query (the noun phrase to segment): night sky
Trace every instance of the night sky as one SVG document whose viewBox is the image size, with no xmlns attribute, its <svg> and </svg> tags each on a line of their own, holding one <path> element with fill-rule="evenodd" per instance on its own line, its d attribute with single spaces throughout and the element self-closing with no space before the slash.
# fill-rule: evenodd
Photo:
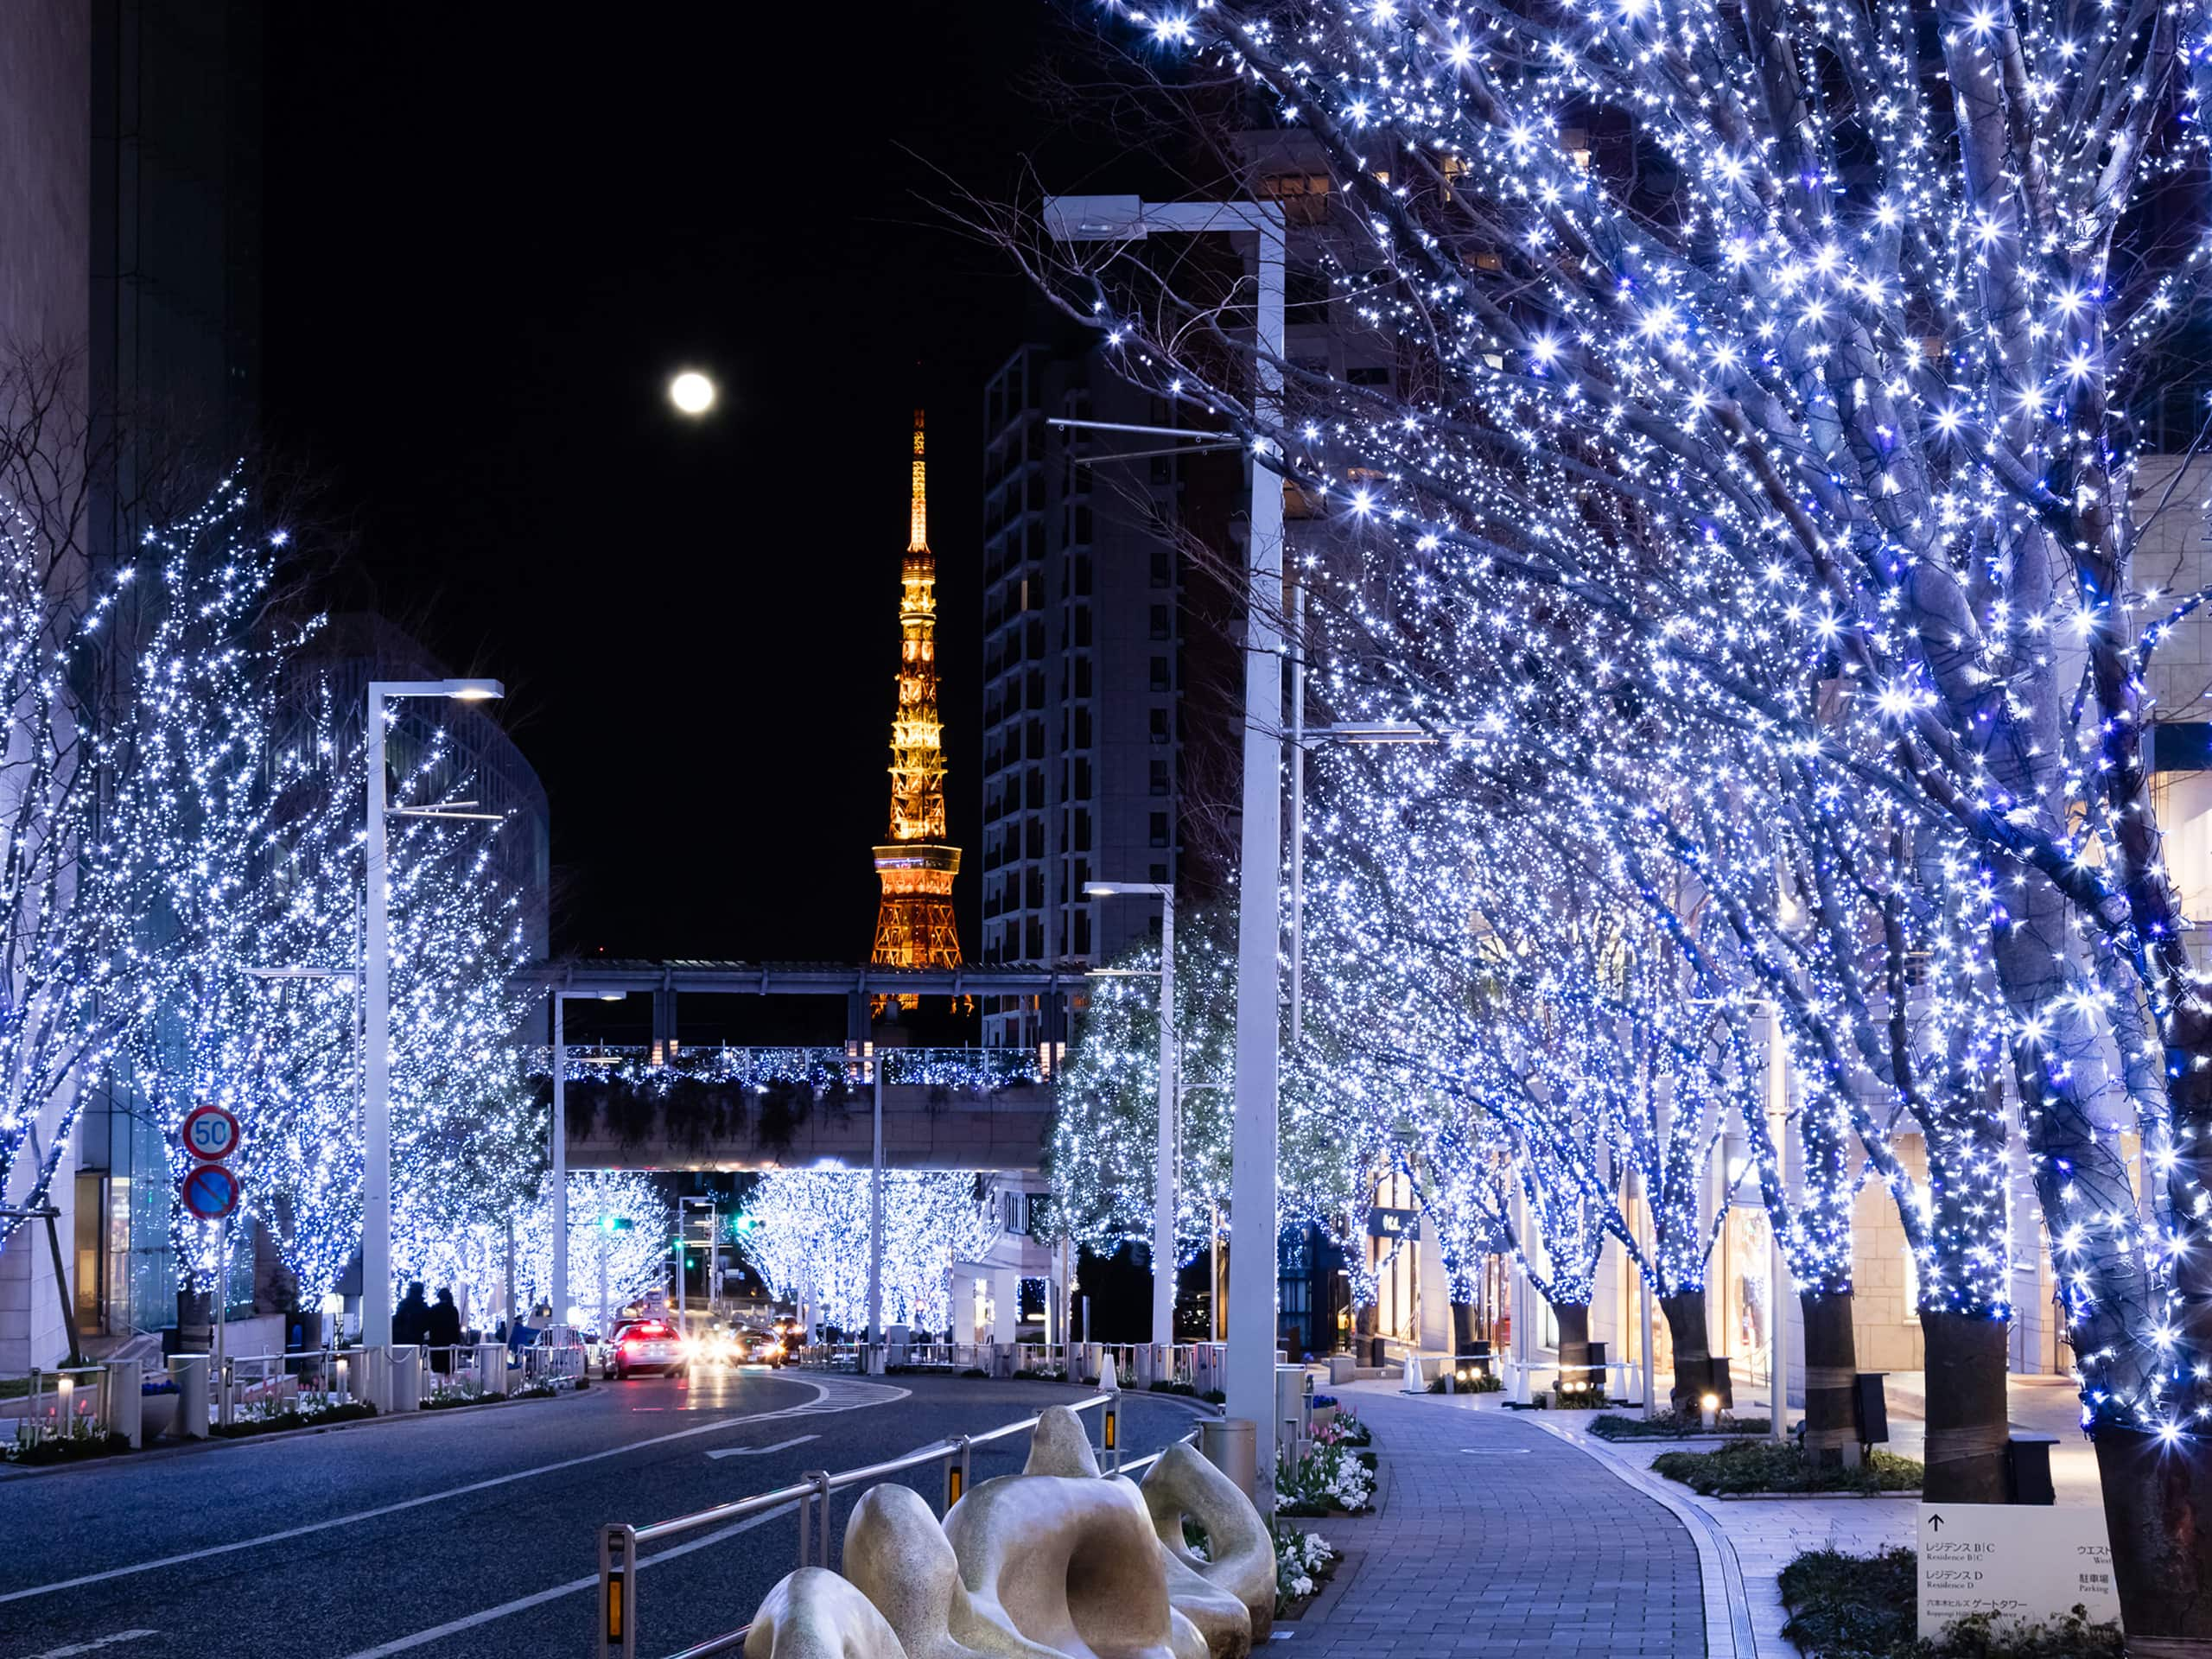
<svg viewBox="0 0 2212 1659">
<path fill-rule="evenodd" d="M 326 602 L 385 611 L 461 671 L 504 678 L 505 722 L 543 778 L 552 805 L 556 949 L 620 956 L 861 960 L 876 900 L 868 849 L 884 832 L 911 410 L 928 407 L 951 836 L 968 853 L 958 890 L 968 950 L 978 941 L 981 387 L 1020 338 L 1027 292 L 994 252 L 949 232 L 922 196 L 1014 194 L 1030 151 L 1058 188 L 1096 188 L 1056 119 L 1016 88 L 1036 54 L 1083 49 L 1046 5 L 1017 1 L 983 6 L 870 6 L 849 35 L 734 7 L 718 22 L 563 29 L 553 13 L 478 15 L 462 7 L 271 7 L 266 130 L 264 419 L 271 445 L 321 480 L 325 542 L 347 547 Z M 714 374 L 724 403 L 703 424 L 671 411 L 664 382 L 685 365 Z"/>
</svg>

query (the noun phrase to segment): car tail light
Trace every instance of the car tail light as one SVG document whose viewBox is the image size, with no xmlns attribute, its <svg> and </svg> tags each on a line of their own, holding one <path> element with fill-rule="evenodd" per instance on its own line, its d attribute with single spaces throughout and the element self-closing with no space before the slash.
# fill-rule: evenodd
<svg viewBox="0 0 2212 1659">
<path fill-rule="evenodd" d="M 626 1338 L 621 1344 L 625 1352 L 634 1352 L 640 1344 L 635 1338 Z"/>
</svg>

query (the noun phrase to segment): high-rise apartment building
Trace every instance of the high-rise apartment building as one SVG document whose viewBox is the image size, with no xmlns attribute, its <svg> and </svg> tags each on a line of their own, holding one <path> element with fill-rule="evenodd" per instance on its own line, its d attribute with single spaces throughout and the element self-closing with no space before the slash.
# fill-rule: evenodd
<svg viewBox="0 0 2212 1659">
<path fill-rule="evenodd" d="M 1130 387 L 1082 340 L 1071 346 L 1026 344 L 995 373 L 986 389 L 983 568 L 982 961 L 1033 965 L 1104 963 L 1159 925 L 1158 901 L 1085 899 L 1089 880 L 1172 881 L 1186 904 L 1216 892 L 1234 785 L 1234 723 L 1197 720 L 1200 709 L 1224 711 L 1235 664 L 1227 595 L 1210 556 L 1241 563 L 1241 463 L 1233 454 L 1178 454 L 1176 440 L 1051 428 L 1052 418 L 1205 429 L 1203 416 Z M 1037 1013 L 1020 998 L 995 998 L 982 1010 L 986 1043 L 1027 1046 L 1042 1036 Z"/>
</svg>

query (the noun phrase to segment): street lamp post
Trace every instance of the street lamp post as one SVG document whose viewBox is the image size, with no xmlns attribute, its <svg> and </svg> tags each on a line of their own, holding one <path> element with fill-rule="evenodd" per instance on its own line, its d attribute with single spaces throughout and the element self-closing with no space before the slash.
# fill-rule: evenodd
<svg viewBox="0 0 2212 1659">
<path fill-rule="evenodd" d="M 1173 982 L 1174 946 L 1174 889 L 1167 883 L 1090 882 L 1083 888 L 1086 897 L 1156 897 L 1161 901 L 1160 964 L 1158 1015 L 1158 1059 L 1155 1185 L 1154 1211 L 1152 1344 L 1172 1345 L 1176 1277 L 1177 1114 L 1179 1103 L 1176 1087 L 1176 1020 Z"/>
<path fill-rule="evenodd" d="M 365 997 L 363 1243 L 363 1342 L 369 1348 L 389 1347 L 391 1335 L 391 1261 L 390 969 L 385 705 L 387 698 L 436 696 L 470 702 L 500 697 L 505 689 L 497 680 L 448 679 L 416 682 L 371 681 L 366 688 L 366 940 L 363 974 Z M 429 809 L 400 809 L 412 816 L 462 816 Z"/>
<path fill-rule="evenodd" d="M 1232 1157 L 1231 1215 L 1243 1238 L 1231 1253 L 1227 1384 L 1228 1412 L 1254 1425 L 1256 1500 L 1271 1513 L 1274 1491 L 1278 1099 L 1281 1014 L 1279 908 L 1281 886 L 1282 493 L 1256 451 L 1251 460 L 1247 546 L 1247 623 L 1236 1043 L 1236 1108 Z M 1257 237 L 1254 409 L 1281 401 L 1287 247 L 1282 209 L 1273 202 L 1153 203 L 1126 197 L 1051 197 L 1045 205 L 1045 226 L 1057 240 L 1125 243 L 1154 234 L 1244 233 Z"/>
</svg>

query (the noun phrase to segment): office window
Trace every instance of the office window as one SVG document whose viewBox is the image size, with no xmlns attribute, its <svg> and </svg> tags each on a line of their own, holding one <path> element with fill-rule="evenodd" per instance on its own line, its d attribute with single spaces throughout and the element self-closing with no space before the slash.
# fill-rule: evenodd
<svg viewBox="0 0 2212 1659">
<path fill-rule="evenodd" d="M 1154 604 L 1149 607 L 1149 627 L 1150 638 L 1155 640 L 1166 640 L 1172 637 L 1172 614 L 1170 607 L 1164 604 Z"/>
<path fill-rule="evenodd" d="M 1090 607 L 1086 604 L 1077 607 L 1075 613 L 1075 644 L 1079 646 L 1089 646 L 1092 642 L 1092 614 Z"/>
<path fill-rule="evenodd" d="M 1149 868 L 1148 880 L 1156 883 L 1166 883 L 1170 880 L 1170 867 L 1165 863 L 1152 863 Z"/>
<path fill-rule="evenodd" d="M 1158 588 L 1172 587 L 1173 580 L 1173 555 L 1169 550 L 1163 548 L 1154 548 L 1150 553 L 1150 585 Z"/>
<path fill-rule="evenodd" d="M 1078 956 L 1087 956 L 1090 948 L 1090 915 L 1087 909 L 1079 909 L 1075 915 L 1073 929 L 1073 953 Z"/>
<path fill-rule="evenodd" d="M 1171 690 L 1169 658 L 1163 655 L 1154 655 L 1150 660 L 1150 690 L 1163 693 Z"/>
<path fill-rule="evenodd" d="M 1169 845 L 1168 814 L 1165 812 L 1154 812 L 1149 815 L 1149 844 L 1155 848 L 1164 848 Z"/>
<path fill-rule="evenodd" d="M 1091 507 L 1083 504 L 1073 510 L 1073 527 L 1071 539 L 1077 543 L 1088 544 L 1093 538 L 1093 514 Z M 1088 592 L 1087 579 L 1077 591 Z M 1387 370 L 1383 373 L 1387 380 Z"/>
<path fill-rule="evenodd" d="M 1149 763 L 1149 788 L 1152 794 L 1163 797 L 1171 792 L 1168 762 L 1161 759 L 1154 759 Z"/>
<path fill-rule="evenodd" d="M 1073 556 L 1073 591 L 1077 597 L 1087 597 L 1092 593 L 1092 566 L 1090 554 L 1084 553 Z M 1087 523 L 1089 508 L 1082 510 Z"/>
<path fill-rule="evenodd" d="M 1092 670 L 1090 659 L 1086 656 L 1077 658 L 1075 695 L 1078 697 L 1089 697 L 1092 693 Z"/>
<path fill-rule="evenodd" d="M 1074 762 L 1075 776 L 1075 793 L 1077 800 L 1088 801 L 1092 796 L 1090 761 L 1086 758 L 1078 757 Z"/>
<path fill-rule="evenodd" d="M 1171 741 L 1168 712 L 1165 708 L 1155 707 L 1149 711 L 1149 741 L 1154 743 L 1165 744 Z"/>
</svg>

